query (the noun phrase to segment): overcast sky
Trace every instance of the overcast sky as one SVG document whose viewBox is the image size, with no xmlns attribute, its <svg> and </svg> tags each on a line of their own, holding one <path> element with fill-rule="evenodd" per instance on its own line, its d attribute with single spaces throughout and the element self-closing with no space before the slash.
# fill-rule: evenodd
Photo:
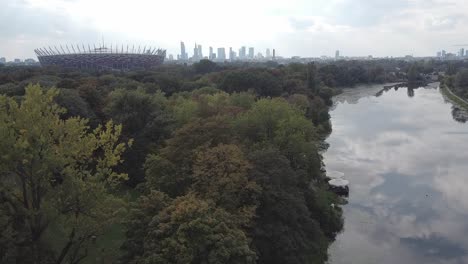
<svg viewBox="0 0 468 264">
<path fill-rule="evenodd" d="M 468 44 L 468 0 L 239 0 L 235 1 L 213 0 L 20 0 L 0 0 L 0 57 L 4 56 L 8 59 L 34 57 L 33 49 L 47 45 L 101 43 L 103 37 L 108 46 L 112 43 L 159 46 L 175 56 L 179 53 L 179 41 L 185 41 L 189 54 L 193 54 L 193 46 L 195 42 L 203 45 L 204 56 L 208 53 L 208 47 L 233 47 L 236 52 L 241 45 L 252 46 L 262 53 L 267 48 L 275 48 L 278 54 L 284 56 L 310 56 L 333 55 L 338 48 L 344 56 L 398 56 L 410 54 L 417 56 L 434 55 L 437 50 L 443 49 L 454 52 L 460 48 L 453 45 Z"/>
</svg>

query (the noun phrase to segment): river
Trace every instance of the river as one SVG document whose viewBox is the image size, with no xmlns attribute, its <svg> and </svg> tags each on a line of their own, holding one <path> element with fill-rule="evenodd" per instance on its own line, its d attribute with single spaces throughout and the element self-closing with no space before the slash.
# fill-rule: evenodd
<svg viewBox="0 0 468 264">
<path fill-rule="evenodd" d="M 392 89 L 378 96 L 376 94 L 383 86 L 360 87 L 352 89 L 346 89 L 344 93 L 336 97 L 334 109 L 330 112 L 333 131 L 327 141 L 330 147 L 323 155 L 327 170 L 342 171 L 350 182 L 350 193 L 347 205 L 343 206 L 345 223 L 343 231 L 329 249 L 330 264 L 411 264 L 416 263 L 433 264 L 437 263 L 458 264 L 468 264 L 468 124 L 455 120 L 453 105 L 445 100 L 436 84 L 427 87 L 411 90 L 404 88 L 396 90 Z"/>
</svg>

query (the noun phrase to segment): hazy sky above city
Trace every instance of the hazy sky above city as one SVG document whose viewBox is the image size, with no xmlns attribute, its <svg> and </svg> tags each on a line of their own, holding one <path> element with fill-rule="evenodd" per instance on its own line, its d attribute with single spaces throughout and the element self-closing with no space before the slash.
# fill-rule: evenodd
<svg viewBox="0 0 468 264">
<path fill-rule="evenodd" d="M 208 54 L 208 47 L 233 47 L 236 52 L 240 46 L 252 46 L 264 53 L 266 48 L 275 48 L 278 55 L 287 56 L 297 55 L 305 57 L 326 55 L 333 56 L 336 49 L 346 56 L 400 56 L 410 54 L 417 56 L 434 55 L 437 50 L 443 49 L 454 52 L 460 48 L 453 45 L 468 44 L 468 0 L 240 0 L 234 1 L 212 0 L 124 0 L 0 0 L 0 55 L 8 59 L 34 57 L 33 49 L 50 45 L 101 43 L 103 37 L 107 44 L 136 44 L 156 46 L 167 49 L 169 54 L 178 55 L 180 40 L 185 41 L 190 57 L 195 42 L 203 45 L 204 56 Z"/>
</svg>

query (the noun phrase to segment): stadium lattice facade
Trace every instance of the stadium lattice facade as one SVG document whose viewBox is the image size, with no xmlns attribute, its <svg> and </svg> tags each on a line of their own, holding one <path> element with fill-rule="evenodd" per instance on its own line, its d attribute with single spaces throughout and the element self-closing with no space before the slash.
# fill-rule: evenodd
<svg viewBox="0 0 468 264">
<path fill-rule="evenodd" d="M 87 48 L 83 45 L 71 46 L 71 50 L 67 44 L 64 49 L 61 45 L 59 50 L 56 46 L 53 50 L 51 47 L 35 49 L 35 52 L 42 66 L 58 66 L 64 68 L 106 70 L 120 70 L 147 69 L 161 65 L 166 57 L 166 50 L 149 48 L 137 49 L 133 45 L 132 48 L 121 46 L 112 47 L 108 48 L 103 45 L 97 48 L 88 46 Z"/>
</svg>

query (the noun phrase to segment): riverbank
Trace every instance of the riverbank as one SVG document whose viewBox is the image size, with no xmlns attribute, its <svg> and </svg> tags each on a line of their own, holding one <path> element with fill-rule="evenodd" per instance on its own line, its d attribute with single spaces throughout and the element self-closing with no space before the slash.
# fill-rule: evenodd
<svg viewBox="0 0 468 264">
<path fill-rule="evenodd" d="M 451 91 L 450 88 L 443 84 L 441 84 L 440 89 L 439 89 L 443 96 L 448 100 L 459 107 L 464 108 L 462 109 L 468 110 L 468 102 Z"/>
</svg>

